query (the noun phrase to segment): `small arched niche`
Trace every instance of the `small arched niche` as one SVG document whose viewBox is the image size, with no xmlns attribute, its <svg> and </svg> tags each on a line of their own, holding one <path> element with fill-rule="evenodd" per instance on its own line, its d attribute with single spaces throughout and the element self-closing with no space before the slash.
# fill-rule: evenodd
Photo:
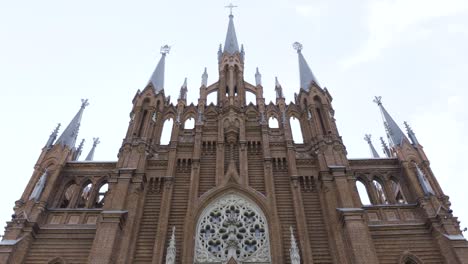
<svg viewBox="0 0 468 264">
<path fill-rule="evenodd" d="M 271 263 L 270 246 L 268 224 L 265 216 L 262 210 L 253 202 L 249 199 L 239 194 L 233 192 L 225 195 L 215 200 L 204 209 L 197 222 L 195 237 L 195 257 L 194 262 L 199 264 L 218 263 L 226 263 L 232 259 L 239 263 Z"/>
</svg>

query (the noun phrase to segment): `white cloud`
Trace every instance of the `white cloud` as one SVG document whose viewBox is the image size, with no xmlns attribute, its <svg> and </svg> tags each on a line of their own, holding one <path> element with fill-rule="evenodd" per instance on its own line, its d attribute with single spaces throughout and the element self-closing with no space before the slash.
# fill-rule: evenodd
<svg viewBox="0 0 468 264">
<path fill-rule="evenodd" d="M 438 18 L 456 16 L 462 14 L 468 14 L 468 1 L 462 0 L 447 0 L 443 1 L 437 0 L 384 0 L 382 1 L 371 1 L 368 8 L 369 12 L 367 23 L 369 34 L 368 38 L 363 46 L 352 56 L 341 62 L 344 67 L 351 67 L 377 58 L 382 52 L 385 49 L 403 42 L 414 41 L 428 36 L 431 31 L 427 22 Z"/>
</svg>

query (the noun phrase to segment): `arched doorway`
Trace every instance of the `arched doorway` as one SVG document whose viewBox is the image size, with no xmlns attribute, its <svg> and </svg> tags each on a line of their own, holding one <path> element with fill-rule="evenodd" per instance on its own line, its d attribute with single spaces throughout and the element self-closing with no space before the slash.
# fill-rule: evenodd
<svg viewBox="0 0 468 264">
<path fill-rule="evenodd" d="M 270 246 L 269 240 L 268 225 L 265 215 L 262 211 L 255 203 L 241 195 L 234 193 L 229 193 L 219 198 L 206 207 L 200 217 L 197 223 L 195 238 L 195 263 L 218 263 L 223 264 L 236 262 L 239 263 L 271 263 Z"/>
</svg>

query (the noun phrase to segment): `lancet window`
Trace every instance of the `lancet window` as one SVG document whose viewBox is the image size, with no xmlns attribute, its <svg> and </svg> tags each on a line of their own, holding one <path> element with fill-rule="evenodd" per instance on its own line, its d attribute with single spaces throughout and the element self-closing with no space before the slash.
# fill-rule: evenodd
<svg viewBox="0 0 468 264">
<path fill-rule="evenodd" d="M 269 128 L 279 128 L 279 126 L 278 119 L 274 117 L 270 117 L 268 123 Z"/>
<path fill-rule="evenodd" d="M 365 185 L 362 181 L 358 180 L 356 182 L 356 186 L 360 199 L 362 205 L 371 205 L 371 201 L 369 196 L 368 191 Z"/>
<path fill-rule="evenodd" d="M 224 196 L 209 205 L 202 213 L 198 221 L 196 234 L 195 263 L 226 263 L 230 260 L 233 259 L 239 263 L 271 263 L 269 238 L 267 221 L 262 211 L 254 203 L 243 197 L 233 193 Z"/>
<path fill-rule="evenodd" d="M 396 203 L 401 204 L 406 204 L 407 202 L 403 194 L 400 184 L 394 179 L 392 179 L 391 181 L 390 179 L 391 192 L 392 195 L 395 200 Z"/>
<path fill-rule="evenodd" d="M 299 144 L 303 144 L 304 141 L 302 132 L 301 125 L 298 119 L 296 119 L 293 115 L 290 119 L 290 126 L 293 139 L 294 143 Z"/>
<path fill-rule="evenodd" d="M 161 145 L 167 145 L 170 143 L 172 131 L 173 125 L 173 120 L 171 117 L 164 122 L 163 128 L 161 133 L 160 142 Z"/>
</svg>

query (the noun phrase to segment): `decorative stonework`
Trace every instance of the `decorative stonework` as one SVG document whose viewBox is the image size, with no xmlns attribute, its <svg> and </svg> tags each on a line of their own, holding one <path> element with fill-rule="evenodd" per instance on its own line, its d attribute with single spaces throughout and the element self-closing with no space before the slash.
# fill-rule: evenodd
<svg viewBox="0 0 468 264">
<path fill-rule="evenodd" d="M 231 258 L 242 263 L 270 263 L 271 259 L 270 255 L 268 227 L 265 216 L 258 206 L 236 194 L 232 193 L 224 196 L 214 202 L 205 209 L 198 222 L 196 236 L 195 263 L 227 263 Z"/>
</svg>

